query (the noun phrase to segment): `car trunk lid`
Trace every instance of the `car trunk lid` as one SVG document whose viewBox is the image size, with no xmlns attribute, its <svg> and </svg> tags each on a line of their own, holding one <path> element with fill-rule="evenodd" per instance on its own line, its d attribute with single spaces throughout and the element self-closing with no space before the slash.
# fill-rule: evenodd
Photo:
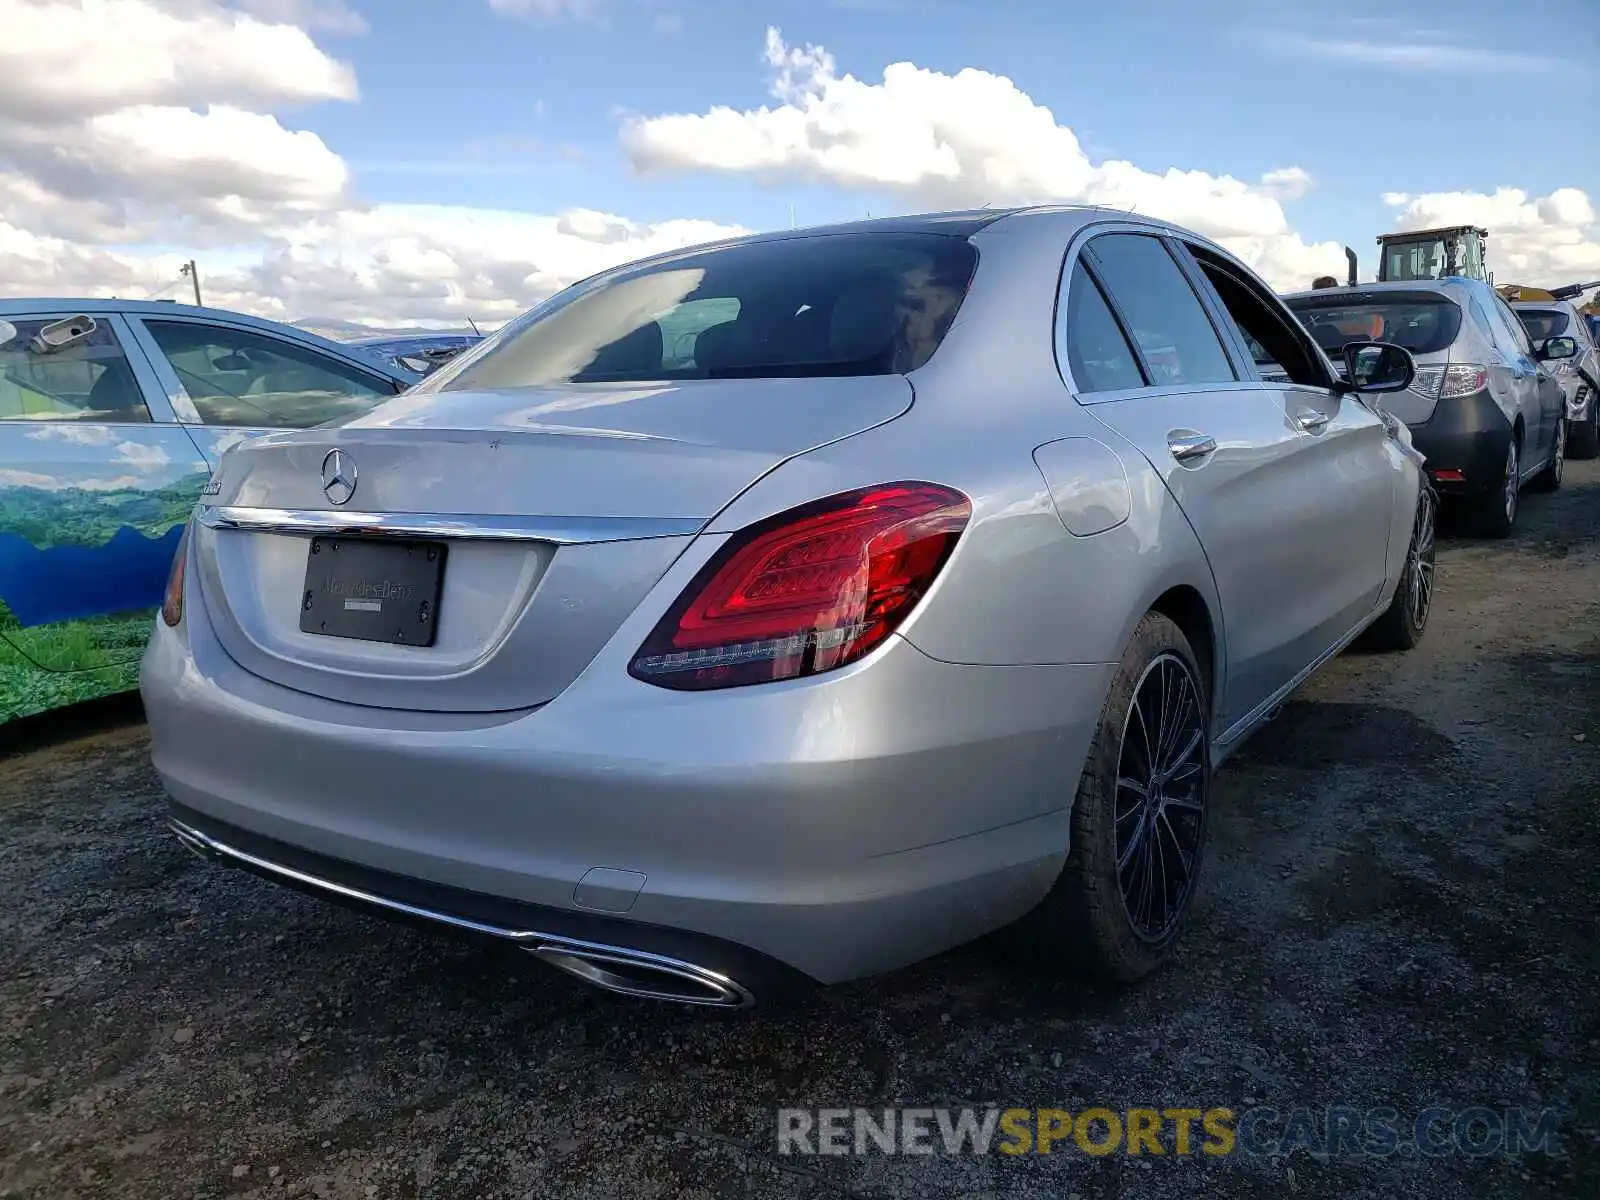
<svg viewBox="0 0 1600 1200">
<path fill-rule="evenodd" d="M 698 380 L 666 385 L 580 386 L 406 395 L 343 426 L 272 435 L 239 444 L 224 457 L 196 532 L 196 565 L 206 610 L 229 656 L 260 677 L 312 694 L 362 705 L 436 711 L 500 711 L 534 706 L 554 697 L 576 677 L 709 519 L 782 460 L 893 419 L 910 407 L 912 389 L 900 375 L 825 379 Z M 438 595 L 428 595 L 428 563 L 389 570 L 407 542 L 442 552 Z M 329 611 L 360 628 L 360 636 L 332 636 L 314 627 Z M 350 570 L 329 568 L 334 540 L 356 539 Z M 374 631 L 379 613 L 405 615 L 408 626 Z M 416 623 L 419 597 L 435 605 L 430 626 Z M 379 543 L 392 548 L 375 561 L 367 547 Z"/>
</svg>

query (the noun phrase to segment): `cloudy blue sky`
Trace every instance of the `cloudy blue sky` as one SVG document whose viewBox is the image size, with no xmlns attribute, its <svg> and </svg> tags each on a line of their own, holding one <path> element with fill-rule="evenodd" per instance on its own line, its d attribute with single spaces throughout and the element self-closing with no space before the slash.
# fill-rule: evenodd
<svg viewBox="0 0 1600 1200">
<path fill-rule="evenodd" d="M 170 290 L 176 263 L 196 255 L 218 301 L 277 316 L 327 315 L 377 323 L 501 319 L 573 278 L 614 261 L 726 232 L 935 207 L 1060 199 L 1138 207 L 1215 235 L 1284 287 L 1340 265 L 1339 244 L 1352 244 L 1370 267 L 1375 234 L 1401 225 L 1475 219 L 1492 227 L 1491 258 L 1501 277 L 1543 282 L 1598 276 L 1600 6 L 1593 0 L 1415 0 L 1404 8 L 1370 1 L 1146 0 L 1138 4 L 1019 0 L 845 0 L 743 4 L 697 0 L 0 0 L 0 248 L 0 290 Z"/>
</svg>

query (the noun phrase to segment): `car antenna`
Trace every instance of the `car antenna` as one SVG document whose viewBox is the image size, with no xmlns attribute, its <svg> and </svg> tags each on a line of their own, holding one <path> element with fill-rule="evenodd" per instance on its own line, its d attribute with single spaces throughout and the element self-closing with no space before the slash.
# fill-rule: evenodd
<svg viewBox="0 0 1600 1200">
<path fill-rule="evenodd" d="M 478 328 L 472 318 L 468 314 L 467 318 L 469 325 L 472 329 L 475 335 L 482 337 L 481 331 Z"/>
</svg>

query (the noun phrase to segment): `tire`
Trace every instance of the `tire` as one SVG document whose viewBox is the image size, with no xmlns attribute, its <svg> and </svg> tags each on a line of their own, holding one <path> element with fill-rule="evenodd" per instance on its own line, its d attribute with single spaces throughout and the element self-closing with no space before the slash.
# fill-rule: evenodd
<svg viewBox="0 0 1600 1200">
<path fill-rule="evenodd" d="M 1159 967 L 1177 938 L 1194 898 L 1203 857 L 1211 782 L 1209 685 L 1183 632 L 1166 616 L 1151 612 L 1140 621 L 1110 687 L 1076 794 L 1071 824 L 1071 848 L 1060 876 L 1041 904 L 1016 927 L 1023 948 L 1036 965 L 1061 968 L 1102 981 L 1131 984 Z M 1156 734 L 1156 801 L 1152 801 L 1145 758 L 1147 715 L 1164 732 Z M 1169 688 L 1164 712 L 1161 688 Z M 1127 860 L 1119 873 L 1119 853 Z"/>
<path fill-rule="evenodd" d="M 1420 485 L 1416 513 L 1402 576 L 1389 606 L 1367 631 L 1363 640 L 1371 649 L 1383 651 L 1405 651 L 1414 648 L 1422 639 L 1431 609 L 1434 579 L 1437 505 L 1437 498 L 1430 483 L 1424 477 Z"/>
<path fill-rule="evenodd" d="M 1567 420 L 1564 415 L 1558 421 L 1552 453 L 1551 461 L 1529 484 L 1530 490 L 1543 493 L 1554 492 L 1560 488 L 1564 472 L 1568 434 Z"/>
<path fill-rule="evenodd" d="M 1482 536 L 1492 538 L 1506 538 L 1513 530 L 1520 503 L 1520 440 L 1515 431 L 1508 444 L 1507 458 L 1501 482 L 1489 493 L 1479 498 L 1475 506 L 1475 530 Z"/>
<path fill-rule="evenodd" d="M 1586 418 L 1569 429 L 1568 458 L 1584 460 L 1592 459 L 1600 454 L 1600 413 L 1596 413 L 1600 406 L 1600 395 L 1591 394 L 1588 399 L 1588 414 Z"/>
</svg>

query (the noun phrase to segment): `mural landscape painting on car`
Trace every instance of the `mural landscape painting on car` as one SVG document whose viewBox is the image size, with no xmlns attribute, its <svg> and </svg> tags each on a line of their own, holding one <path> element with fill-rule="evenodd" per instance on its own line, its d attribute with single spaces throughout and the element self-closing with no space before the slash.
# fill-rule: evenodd
<svg viewBox="0 0 1600 1200">
<path fill-rule="evenodd" d="M 25 486 L 0 486 L 0 722 L 82 699 L 133 688 L 137 682 L 138 661 L 180 532 L 208 476 L 202 472 L 180 476 L 155 487 L 102 490 L 45 478 Z"/>
</svg>

